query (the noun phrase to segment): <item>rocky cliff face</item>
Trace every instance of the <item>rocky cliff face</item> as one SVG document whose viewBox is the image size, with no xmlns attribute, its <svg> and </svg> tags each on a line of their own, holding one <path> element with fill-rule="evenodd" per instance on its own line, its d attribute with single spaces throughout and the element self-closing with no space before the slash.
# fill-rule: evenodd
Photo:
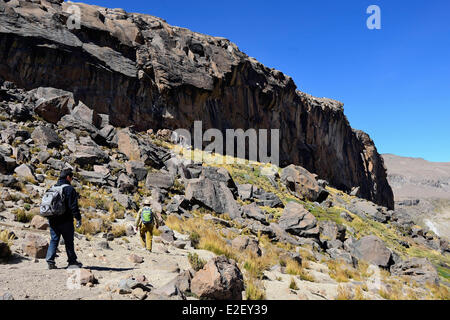
<svg viewBox="0 0 450 320">
<path fill-rule="evenodd" d="M 0 1 L 0 76 L 28 90 L 40 87 L 53 87 L 73 92 L 74 98 L 103 114 L 109 114 L 111 123 L 116 126 L 135 126 L 137 130 L 168 128 L 192 128 L 194 120 L 203 120 L 203 129 L 214 128 L 224 130 L 230 128 L 280 129 L 280 149 L 281 165 L 298 164 L 317 174 L 338 188 L 347 191 L 359 186 L 358 195 L 390 208 L 394 206 L 392 191 L 387 181 L 383 161 L 367 134 L 352 130 L 344 114 L 342 103 L 328 99 L 319 99 L 298 91 L 292 79 L 281 72 L 267 67 L 243 53 L 227 39 L 209 36 L 169 25 L 162 19 L 148 15 L 128 13 L 120 9 L 111 9 L 76 3 L 81 12 L 81 29 L 70 30 L 67 26 L 70 4 L 57 0 L 26 1 L 22 0 Z"/>
</svg>

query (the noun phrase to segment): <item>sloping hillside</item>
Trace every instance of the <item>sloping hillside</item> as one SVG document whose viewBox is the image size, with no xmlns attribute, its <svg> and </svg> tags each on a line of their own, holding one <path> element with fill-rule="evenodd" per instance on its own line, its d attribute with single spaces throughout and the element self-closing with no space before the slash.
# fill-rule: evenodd
<svg viewBox="0 0 450 320">
<path fill-rule="evenodd" d="M 0 225 L 2 229 L 0 240 L 0 297 L 20 299 L 344 299 L 448 299 L 449 255 L 448 242 L 414 224 L 408 214 L 383 207 L 333 188 L 302 167 L 292 165 L 284 168 L 259 163 L 227 164 L 224 160 L 212 164 L 211 157 L 222 160 L 223 156 L 202 153 L 203 163 L 194 163 L 189 159 L 193 152 L 173 144 L 171 130 L 141 132 L 112 126 L 104 115 L 100 115 L 81 102 L 76 104 L 71 93 L 52 88 L 41 88 L 25 92 L 8 81 L 1 84 L 0 120 L 1 134 L 0 157 Z M 77 230 L 76 247 L 84 268 L 80 270 L 65 270 L 65 253 L 62 245 L 57 261 L 58 270 L 46 270 L 45 254 L 49 238 L 46 221 L 37 215 L 41 198 L 45 190 L 55 182 L 60 170 L 70 166 L 76 171 L 74 184 L 80 195 L 79 203 L 83 217 L 83 225 Z M 151 198 L 153 208 L 165 224 L 154 230 L 154 252 L 143 251 L 132 227 L 135 215 L 146 197 Z M 70 104 L 74 107 L 55 124 L 46 121 L 35 111 L 45 107 L 55 109 Z M 79 287 L 67 286 L 68 278 L 74 276 Z"/>
</svg>

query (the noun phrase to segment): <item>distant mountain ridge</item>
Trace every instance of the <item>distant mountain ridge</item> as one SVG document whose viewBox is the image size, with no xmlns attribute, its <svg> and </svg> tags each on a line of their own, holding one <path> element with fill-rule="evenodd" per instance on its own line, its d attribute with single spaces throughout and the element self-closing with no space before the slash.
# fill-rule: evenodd
<svg viewBox="0 0 450 320">
<path fill-rule="evenodd" d="M 388 180 L 393 190 L 397 210 L 405 210 L 414 217 L 417 223 L 432 230 L 438 234 L 450 239 L 450 162 L 432 162 L 419 158 L 402 157 L 390 154 L 382 154 L 388 173 Z"/>
</svg>

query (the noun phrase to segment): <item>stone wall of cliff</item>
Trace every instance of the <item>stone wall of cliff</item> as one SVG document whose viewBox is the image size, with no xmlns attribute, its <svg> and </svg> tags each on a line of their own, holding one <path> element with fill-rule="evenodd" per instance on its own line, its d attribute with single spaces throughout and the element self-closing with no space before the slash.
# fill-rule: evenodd
<svg viewBox="0 0 450 320">
<path fill-rule="evenodd" d="M 117 126 L 134 126 L 139 130 L 166 128 L 192 128 L 194 120 L 203 120 L 203 129 L 216 128 L 223 130 L 230 128 L 280 129 L 282 166 L 292 163 L 301 165 L 338 188 L 347 191 L 359 186 L 359 195 L 389 208 L 394 207 L 393 194 L 386 178 L 386 170 L 373 142 L 365 133 L 353 130 L 344 114 L 342 104 L 333 100 L 316 98 L 299 91 L 291 78 L 279 71 L 268 68 L 242 52 L 227 39 L 200 34 L 183 28 L 170 26 L 162 19 L 148 15 L 128 13 L 120 9 L 111 9 L 76 3 L 81 11 L 81 29 L 70 30 L 67 26 L 70 4 L 59 0 L 24 1 L 0 1 L 0 76 L 25 88 L 54 87 L 73 92 L 74 97 L 99 112 L 109 114 L 112 123 Z"/>
</svg>

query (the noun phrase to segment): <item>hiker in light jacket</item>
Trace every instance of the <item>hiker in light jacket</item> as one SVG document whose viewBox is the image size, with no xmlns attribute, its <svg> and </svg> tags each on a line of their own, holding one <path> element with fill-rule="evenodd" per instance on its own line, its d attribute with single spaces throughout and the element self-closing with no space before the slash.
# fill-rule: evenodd
<svg viewBox="0 0 450 320">
<path fill-rule="evenodd" d="M 56 184 L 56 186 L 68 185 L 63 189 L 64 199 L 64 204 L 66 209 L 63 215 L 49 218 L 51 241 L 47 252 L 46 259 L 49 269 L 56 269 L 55 259 L 56 257 L 56 252 L 61 236 L 63 237 L 68 260 L 68 267 L 75 266 L 80 267 L 83 265 L 78 262 L 74 247 L 74 224 L 73 219 L 77 219 L 77 228 L 81 227 L 81 216 L 78 204 L 78 194 L 71 184 L 73 177 L 73 173 L 71 169 L 63 169 Z"/>
<path fill-rule="evenodd" d="M 139 234 L 142 245 L 150 252 L 152 251 L 152 247 L 153 229 L 155 225 L 158 226 L 157 218 L 153 211 L 151 207 L 151 203 L 150 199 L 145 199 L 143 203 L 144 207 L 140 209 L 137 214 L 136 221 L 136 229 Z M 143 211 L 150 212 L 152 219 L 151 223 L 144 223 L 142 217 Z"/>
</svg>

